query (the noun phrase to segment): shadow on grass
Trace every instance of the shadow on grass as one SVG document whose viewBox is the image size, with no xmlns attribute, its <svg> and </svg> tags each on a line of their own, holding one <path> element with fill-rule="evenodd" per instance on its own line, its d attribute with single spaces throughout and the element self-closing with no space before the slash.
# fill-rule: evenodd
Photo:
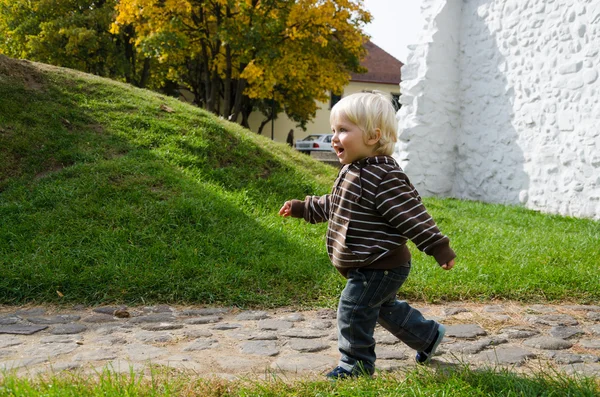
<svg viewBox="0 0 600 397">
<path fill-rule="evenodd" d="M 277 202 L 314 191 L 317 184 L 307 176 L 294 179 L 290 177 L 293 167 L 260 147 L 256 142 L 224 127 L 223 123 L 199 110 L 183 111 L 178 103 L 169 103 L 177 109 L 173 115 L 160 112 L 160 105 L 166 98 L 120 85 L 68 80 L 68 75 L 49 77 L 43 91 L 0 82 L 0 108 L 10 101 L 12 114 L 0 116 L 0 127 L 12 133 L 4 139 L 3 151 L 13 159 L 11 167 L 3 167 L 4 191 L 0 191 L 0 248 L 3 276 L 0 282 L 0 302 L 18 304 L 33 302 L 95 303 L 106 302 L 149 303 L 214 303 L 230 305 L 283 305 L 317 300 L 322 294 L 318 287 L 334 274 L 324 250 L 313 256 L 315 240 L 293 240 L 299 233 L 286 231 L 288 221 L 277 217 Z"/>
</svg>

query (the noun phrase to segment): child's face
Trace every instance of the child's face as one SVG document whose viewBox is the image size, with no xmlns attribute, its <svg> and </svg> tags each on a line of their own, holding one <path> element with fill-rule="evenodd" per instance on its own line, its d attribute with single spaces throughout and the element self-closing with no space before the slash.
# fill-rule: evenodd
<svg viewBox="0 0 600 397">
<path fill-rule="evenodd" d="M 365 140 L 363 131 L 355 124 L 349 121 L 345 115 L 338 115 L 333 118 L 331 127 L 333 132 L 332 145 L 336 153 L 339 160 L 342 164 L 349 164 L 353 162 L 367 157 L 371 157 L 375 155 L 376 143 L 378 142 L 380 134 L 379 130 L 376 130 L 377 134 L 377 138 Z"/>
</svg>

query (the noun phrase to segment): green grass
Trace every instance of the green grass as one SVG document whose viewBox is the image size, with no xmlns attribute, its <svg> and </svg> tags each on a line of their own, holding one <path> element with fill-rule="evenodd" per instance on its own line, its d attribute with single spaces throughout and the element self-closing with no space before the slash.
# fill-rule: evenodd
<svg viewBox="0 0 600 397">
<path fill-rule="evenodd" d="M 540 373 L 532 375 L 522 375 L 511 372 L 490 369 L 482 370 L 472 370 L 465 368 L 438 371 L 420 368 L 399 376 L 383 375 L 375 379 L 359 379 L 334 383 L 313 380 L 291 381 L 275 377 L 267 381 L 229 381 L 213 379 L 202 379 L 186 374 L 170 374 L 156 371 L 149 377 L 137 376 L 133 373 L 123 375 L 105 371 L 95 376 L 85 376 L 78 374 L 64 374 L 29 379 L 7 374 L 0 381 L 0 396 L 54 397 L 73 396 L 81 397 L 94 396 L 145 396 L 230 397 L 234 396 L 295 397 L 336 396 L 340 397 L 377 396 L 411 396 L 470 397 L 553 396 L 592 397 L 600 394 L 600 386 L 597 379 L 568 377 L 558 373 Z"/>
<path fill-rule="evenodd" d="M 155 93 L 73 71 L 34 64 L 23 64 L 0 56 L 0 294 L 0 304 L 49 303 L 188 303 L 270 307 L 293 305 L 310 307 L 334 305 L 344 282 L 330 264 L 323 244 L 326 225 L 309 225 L 300 220 L 280 218 L 276 213 L 284 200 L 329 192 L 337 170 L 201 110 Z M 600 222 L 546 215 L 516 207 L 443 199 L 425 199 L 425 203 L 458 252 L 457 266 L 450 272 L 442 271 L 432 260 L 414 250 L 413 272 L 402 292 L 404 299 L 428 301 L 510 299 L 525 301 L 552 301 L 597 302 L 599 298 Z M 174 111 L 161 110 L 163 103 Z"/>
</svg>

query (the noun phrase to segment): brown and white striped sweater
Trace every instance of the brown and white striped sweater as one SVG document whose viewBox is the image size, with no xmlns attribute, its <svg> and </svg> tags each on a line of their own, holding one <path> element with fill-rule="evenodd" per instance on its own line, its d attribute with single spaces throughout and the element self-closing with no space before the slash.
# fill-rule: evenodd
<svg viewBox="0 0 600 397">
<path fill-rule="evenodd" d="M 409 266 L 411 255 L 405 243 L 410 239 L 418 249 L 434 257 L 441 266 L 457 256 L 449 246 L 449 239 L 441 234 L 435 223 L 422 204 L 420 196 L 405 174 L 393 158 L 389 156 L 378 156 L 364 159 L 345 166 L 341 169 L 332 189 L 332 193 L 321 197 L 307 196 L 304 201 L 292 200 L 291 215 L 313 223 L 328 221 L 327 242 L 327 251 L 334 266 L 345 276 L 351 268 L 387 269 Z"/>
</svg>

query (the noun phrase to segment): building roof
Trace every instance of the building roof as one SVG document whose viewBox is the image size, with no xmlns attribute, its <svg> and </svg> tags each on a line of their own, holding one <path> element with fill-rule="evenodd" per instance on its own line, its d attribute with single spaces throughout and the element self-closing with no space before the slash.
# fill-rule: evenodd
<svg viewBox="0 0 600 397">
<path fill-rule="evenodd" d="M 403 63 L 370 41 L 367 41 L 364 46 L 368 53 L 360 64 L 368 70 L 366 73 L 351 73 L 351 81 L 360 82 L 391 84 L 400 84 L 401 78 L 401 68 Z"/>
</svg>

